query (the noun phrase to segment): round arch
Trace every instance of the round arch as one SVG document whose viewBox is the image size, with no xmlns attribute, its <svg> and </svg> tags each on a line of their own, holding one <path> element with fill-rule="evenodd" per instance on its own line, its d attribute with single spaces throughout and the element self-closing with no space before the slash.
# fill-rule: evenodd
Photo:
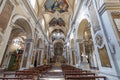
<svg viewBox="0 0 120 80">
<path fill-rule="evenodd" d="M 26 39 L 32 39 L 33 37 L 33 31 L 30 21 L 25 17 L 19 14 L 15 14 L 12 18 L 11 20 L 12 20 L 11 24 L 13 24 L 12 27 L 11 33 L 9 38 L 8 45 L 6 47 L 5 54 L 4 52 L 5 57 L 3 58 L 3 62 L 2 66 L 3 65 L 9 64 L 11 65 L 6 65 L 8 66 L 5 68 L 12 69 L 13 66 L 14 70 L 16 70 L 20 68 L 21 67 L 21 63 L 24 62 L 23 58 L 25 49 L 28 54 L 27 56 L 30 54 L 28 53 L 32 53 L 29 51 L 31 44 L 29 43 L 30 44 L 26 43 Z M 15 61 L 14 64 L 11 64 L 11 62 L 11 60 L 14 60 Z M 27 49 L 28 45 L 29 47 L 28 51 Z M 10 61 L 6 61 L 6 60 L 10 60 Z M 16 56 L 18 57 L 15 57 Z M 26 62 L 27 64 L 27 61 Z"/>
<path fill-rule="evenodd" d="M 78 28 L 77 35 L 78 39 L 83 39 L 83 38 L 85 27 L 87 27 L 89 23 L 87 19 L 83 19 L 80 23 Z"/>
<path fill-rule="evenodd" d="M 77 35 L 79 42 L 79 49 L 81 60 L 81 62 L 86 62 L 88 63 L 83 66 L 89 65 L 90 68 L 97 67 L 96 65 L 97 65 L 95 54 L 94 51 L 95 53 L 94 46 L 91 30 L 91 27 L 89 22 L 88 19 L 84 18 L 85 19 L 82 19 L 78 27 Z"/>
<path fill-rule="evenodd" d="M 34 33 L 31 25 L 32 25 L 28 19 L 29 18 L 27 18 L 24 16 L 19 14 L 15 14 L 12 18 L 12 23 L 14 23 L 14 26 L 17 25 L 22 28 L 23 28 L 26 33 L 27 33 L 27 37 L 28 39 L 32 39 L 34 37 Z M 24 27 L 24 25 L 25 25 L 25 26 Z"/>
</svg>

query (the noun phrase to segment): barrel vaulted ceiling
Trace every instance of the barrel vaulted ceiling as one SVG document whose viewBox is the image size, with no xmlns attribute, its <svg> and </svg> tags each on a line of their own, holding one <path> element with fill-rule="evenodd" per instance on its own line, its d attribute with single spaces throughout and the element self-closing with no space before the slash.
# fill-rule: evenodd
<svg viewBox="0 0 120 80">
<path fill-rule="evenodd" d="M 57 30 L 64 32 L 65 37 L 67 33 L 70 28 L 70 23 L 69 25 L 70 19 L 72 16 L 74 12 L 75 1 L 77 0 L 36 0 L 35 10 L 37 13 L 38 17 L 43 18 L 45 25 L 45 29 L 49 35 L 47 36 L 50 37 L 50 36 L 53 32 L 54 31 L 55 33 L 55 29 L 57 33 L 59 31 Z"/>
</svg>

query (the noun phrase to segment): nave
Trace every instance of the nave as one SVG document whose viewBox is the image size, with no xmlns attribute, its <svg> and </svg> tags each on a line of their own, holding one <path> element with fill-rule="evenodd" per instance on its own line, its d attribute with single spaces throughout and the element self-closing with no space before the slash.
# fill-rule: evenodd
<svg viewBox="0 0 120 80">
<path fill-rule="evenodd" d="M 70 79 L 77 80 L 85 78 L 89 79 L 94 78 L 100 78 L 110 80 L 120 80 L 120 0 L 0 0 L 0 75 L 1 79 L 5 79 L 7 77 L 12 80 L 15 79 L 19 79 L 23 78 L 32 80 L 35 79 Z M 69 68 L 71 70 L 65 70 Z"/>
<path fill-rule="evenodd" d="M 0 74 L 0 80 L 106 80 L 106 77 L 104 76 L 98 76 L 96 71 L 84 70 L 68 65 L 63 65 L 59 66 L 53 65 L 55 66 L 51 65 L 45 65 L 41 66 L 33 68 L 22 70 L 12 72 L 14 71 L 4 71 L 1 73 Z"/>
</svg>

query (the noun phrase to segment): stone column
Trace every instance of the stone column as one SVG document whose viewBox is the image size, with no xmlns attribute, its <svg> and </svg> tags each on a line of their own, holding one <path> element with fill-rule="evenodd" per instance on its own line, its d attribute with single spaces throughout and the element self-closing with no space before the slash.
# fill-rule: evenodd
<svg viewBox="0 0 120 80">
<path fill-rule="evenodd" d="M 26 39 L 25 47 L 24 50 L 21 62 L 20 68 L 21 70 L 24 69 L 28 69 L 30 66 L 31 62 L 31 58 L 30 58 L 32 53 L 33 45 L 33 39 Z"/>
</svg>

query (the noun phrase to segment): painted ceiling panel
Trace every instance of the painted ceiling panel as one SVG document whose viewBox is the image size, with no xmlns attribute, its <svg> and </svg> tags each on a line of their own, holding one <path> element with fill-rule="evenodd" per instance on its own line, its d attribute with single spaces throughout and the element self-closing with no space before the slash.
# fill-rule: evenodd
<svg viewBox="0 0 120 80">
<path fill-rule="evenodd" d="M 68 12 L 68 7 L 69 7 L 66 1 L 67 0 L 47 0 L 44 5 L 45 11 L 48 12 L 55 13 L 57 11 L 60 13 Z"/>
</svg>

